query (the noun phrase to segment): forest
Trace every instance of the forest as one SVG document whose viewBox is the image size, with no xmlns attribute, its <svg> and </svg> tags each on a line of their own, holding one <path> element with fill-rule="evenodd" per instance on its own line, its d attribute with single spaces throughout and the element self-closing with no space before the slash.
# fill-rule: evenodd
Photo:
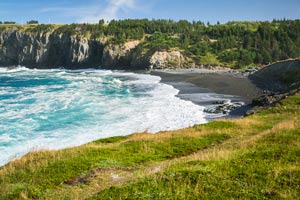
<svg viewBox="0 0 300 200">
<path fill-rule="evenodd" d="M 141 40 L 140 48 L 144 49 L 163 50 L 177 49 L 186 55 L 194 59 L 197 64 L 219 65 L 238 68 L 248 66 L 264 65 L 281 60 L 292 58 L 298 58 L 300 55 L 300 20 L 289 20 L 285 19 L 279 20 L 250 22 L 246 21 L 234 22 L 230 22 L 223 24 L 218 23 L 213 25 L 199 21 L 193 21 L 181 20 L 177 21 L 171 20 L 125 19 L 127 20 L 113 20 L 107 23 L 103 19 L 97 24 L 73 24 L 58 26 L 47 24 L 40 24 L 25 30 L 31 32 L 38 32 L 53 31 L 58 33 L 56 34 L 83 35 L 92 39 L 107 38 L 112 43 L 122 43 L 132 40 Z"/>
</svg>

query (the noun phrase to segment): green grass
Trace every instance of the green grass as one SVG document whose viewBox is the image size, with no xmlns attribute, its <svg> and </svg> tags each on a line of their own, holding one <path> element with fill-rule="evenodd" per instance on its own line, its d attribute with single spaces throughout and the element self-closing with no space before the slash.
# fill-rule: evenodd
<svg viewBox="0 0 300 200">
<path fill-rule="evenodd" d="M 3 31 L 13 31 L 26 32 L 31 33 L 44 31 L 45 32 L 53 30 L 58 29 L 58 28 L 63 26 L 63 24 L 53 24 L 49 25 L 41 24 L 0 24 L 0 32 Z"/>
<path fill-rule="evenodd" d="M 161 141 L 149 140 L 125 141 L 112 146 L 106 146 L 101 143 L 107 144 L 122 141 L 124 137 L 114 137 L 110 139 L 103 139 L 84 146 L 81 148 L 69 149 L 56 152 L 49 156 L 49 152 L 33 153 L 30 155 L 30 159 L 20 165 L 14 166 L 14 172 L 0 177 L 0 185 L 5 186 L 1 189 L 12 190 L 11 192 L 5 191 L 6 195 L 2 196 L 3 199 L 10 199 L 19 195 L 23 192 L 26 192 L 30 198 L 39 198 L 43 196 L 43 192 L 47 189 L 56 187 L 71 180 L 76 177 L 86 173 L 91 169 L 110 167 L 132 167 L 152 161 L 160 161 L 186 155 L 201 149 L 206 148 L 211 145 L 228 138 L 226 135 L 214 134 L 197 138 L 189 137 L 172 137 L 160 140 Z M 36 166 L 34 161 L 47 159 L 47 165 Z"/>
<path fill-rule="evenodd" d="M 196 160 L 188 162 L 183 162 L 173 166 L 161 173 L 145 178 L 134 183 L 118 187 L 113 187 L 103 191 L 90 199 L 286 199 L 299 199 L 300 195 L 300 136 L 299 121 L 295 121 L 296 124 L 294 128 L 274 131 L 260 138 L 250 147 L 240 150 L 238 154 L 229 159 L 219 160 Z M 293 107 L 299 104 L 299 94 L 297 98 L 293 97 L 271 110 L 281 111 L 286 110 L 289 106 Z M 217 128 L 231 128 L 235 126 L 230 122 L 225 122 L 221 121 L 198 126 L 196 128 L 202 127 Z M 267 110 L 258 115 L 264 116 L 271 113 Z M 295 112 L 299 113 L 299 108 Z"/>
<path fill-rule="evenodd" d="M 0 168 L 0 199 L 142 199 L 299 199 L 300 191 L 300 95 L 298 94 L 284 100 L 274 107 L 266 109 L 246 118 L 234 120 L 221 120 L 176 131 L 170 131 L 154 134 L 141 133 L 128 136 L 119 136 L 100 140 L 78 147 L 57 151 L 51 151 L 33 152 Z"/>
<path fill-rule="evenodd" d="M 127 136 L 113 136 L 115 137 L 106 138 L 98 140 L 94 142 L 95 144 L 104 143 L 104 144 L 107 143 L 116 143 L 126 139 L 127 138 L 129 137 Z"/>
<path fill-rule="evenodd" d="M 214 121 L 206 124 L 196 125 L 193 127 L 197 130 L 202 130 L 203 128 L 216 129 L 225 129 L 234 128 L 238 128 L 238 126 L 234 123 L 230 121 Z"/>
<path fill-rule="evenodd" d="M 218 60 L 216 55 L 211 53 L 207 53 L 205 56 L 201 56 L 200 60 L 200 64 L 207 65 L 220 65 L 220 61 Z"/>
<path fill-rule="evenodd" d="M 274 133 L 262 138 L 256 143 L 254 147 L 248 149 L 231 159 L 222 161 L 196 161 L 175 166 L 162 173 L 146 178 L 135 183 L 119 187 L 113 187 L 103 191 L 91 199 L 241 199 L 270 199 L 268 198 L 279 199 L 287 198 L 292 199 L 298 199 L 300 195 L 300 138 L 299 131 L 294 130 L 292 131 L 283 131 Z"/>
</svg>

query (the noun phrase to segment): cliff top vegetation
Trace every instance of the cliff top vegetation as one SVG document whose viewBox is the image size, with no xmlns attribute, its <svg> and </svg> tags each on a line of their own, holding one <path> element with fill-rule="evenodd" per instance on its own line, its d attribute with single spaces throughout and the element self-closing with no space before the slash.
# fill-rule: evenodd
<svg viewBox="0 0 300 200">
<path fill-rule="evenodd" d="M 125 20 L 113 20 L 108 24 L 104 23 L 104 20 L 100 20 L 98 24 L 73 24 L 65 25 L 35 24 L 18 25 L 12 24 L 4 24 L 0 25 L 0 32 L 5 31 L 24 31 L 28 33 L 42 33 L 50 31 L 59 34 L 66 34 L 72 36 L 83 36 L 93 39 L 108 38 L 111 43 L 123 43 L 130 40 L 143 40 L 139 47 L 149 49 L 162 50 L 176 48 L 195 60 L 197 64 L 223 65 L 229 67 L 240 67 L 252 65 L 265 65 L 280 60 L 291 58 L 298 58 L 300 55 L 300 20 L 277 20 L 261 22 L 229 22 L 225 24 L 220 24 L 212 25 L 197 21 L 190 22 L 185 20 L 176 21 L 170 20 L 156 20 L 138 19 L 136 20 L 129 19 Z"/>
</svg>

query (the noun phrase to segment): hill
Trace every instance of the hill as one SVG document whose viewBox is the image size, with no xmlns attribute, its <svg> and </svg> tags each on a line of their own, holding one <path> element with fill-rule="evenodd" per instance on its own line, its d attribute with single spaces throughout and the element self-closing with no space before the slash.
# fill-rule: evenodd
<svg viewBox="0 0 300 200">
<path fill-rule="evenodd" d="M 0 25 L 0 66 L 24 65 L 33 68 L 51 68 L 62 67 L 71 68 L 102 67 L 114 69 L 183 68 L 217 66 L 241 68 L 251 65 L 263 65 L 285 59 L 299 57 L 300 35 L 300 20 L 274 20 L 270 22 L 229 22 L 225 24 L 207 25 L 200 21 L 191 22 L 184 20 L 177 21 L 167 20 L 129 20 L 112 20 L 108 25 L 101 19 L 98 24 L 72 24 L 68 25 L 34 24 L 25 25 L 7 24 Z"/>
<path fill-rule="evenodd" d="M 300 87 L 300 60 L 296 59 L 298 60 L 291 60 L 281 61 L 265 67 L 251 75 L 250 78 L 251 79 L 262 88 L 274 91 L 284 91 L 294 89 L 296 89 Z"/>
</svg>

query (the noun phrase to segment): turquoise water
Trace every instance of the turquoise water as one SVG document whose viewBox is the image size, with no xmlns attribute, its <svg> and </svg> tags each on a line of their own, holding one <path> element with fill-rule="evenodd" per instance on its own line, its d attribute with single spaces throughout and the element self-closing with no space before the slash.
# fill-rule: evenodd
<svg viewBox="0 0 300 200">
<path fill-rule="evenodd" d="M 30 151 L 41 149 L 57 149 L 79 145 L 96 139 L 119 135 L 125 135 L 137 132 L 147 131 L 153 133 L 163 130 L 172 130 L 190 126 L 197 123 L 205 123 L 203 107 L 175 97 L 179 92 L 171 86 L 161 83 L 159 77 L 150 75 L 100 70 L 79 70 L 75 71 L 61 70 L 31 70 L 21 67 L 16 69 L 0 68 L 0 166 L 13 159 L 25 154 Z"/>
</svg>

